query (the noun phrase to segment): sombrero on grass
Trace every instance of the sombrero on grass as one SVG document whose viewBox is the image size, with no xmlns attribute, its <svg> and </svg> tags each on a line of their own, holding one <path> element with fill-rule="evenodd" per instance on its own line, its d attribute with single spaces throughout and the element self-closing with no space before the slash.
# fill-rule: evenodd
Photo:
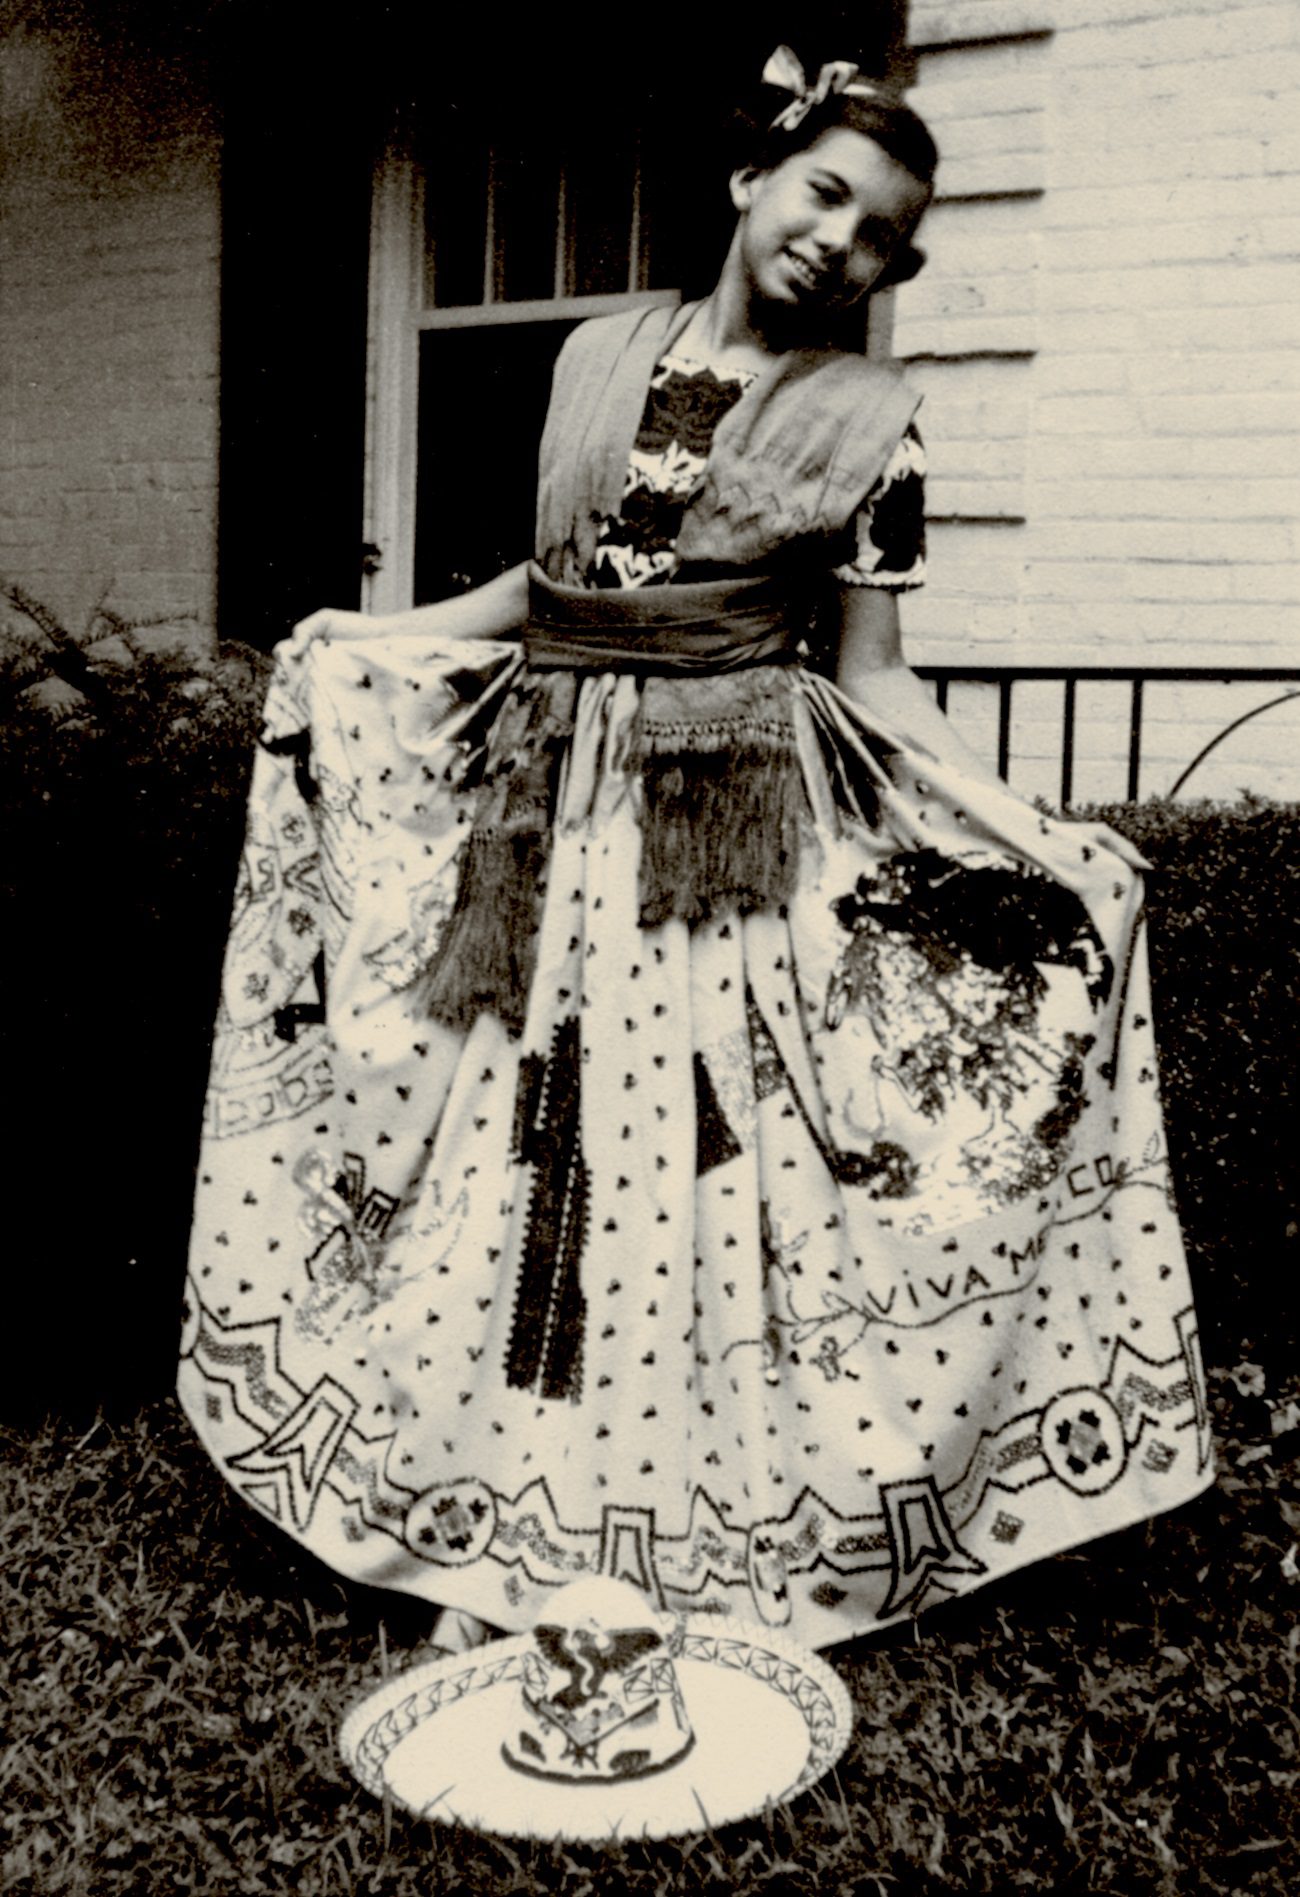
<svg viewBox="0 0 1300 1897">
<path fill-rule="evenodd" d="M 365 1787 L 423 1817 L 514 1837 L 585 1840 L 678 1836 L 751 1816 L 808 1788 L 839 1759 L 851 1735 L 851 1707 L 843 1683 L 824 1662 L 783 1636 L 711 1615 L 680 1617 L 655 1612 L 641 1593 L 627 1583 L 595 1576 L 558 1591 L 533 1632 L 416 1666 L 370 1694 L 346 1717 L 339 1740 L 344 1762 Z"/>
</svg>

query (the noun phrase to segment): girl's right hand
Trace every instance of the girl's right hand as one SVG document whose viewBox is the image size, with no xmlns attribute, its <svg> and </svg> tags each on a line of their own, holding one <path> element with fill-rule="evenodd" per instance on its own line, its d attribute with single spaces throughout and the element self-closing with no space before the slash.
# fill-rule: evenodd
<svg viewBox="0 0 1300 1897">
<path fill-rule="evenodd" d="M 317 640 L 363 635 L 374 632 L 380 623 L 375 616 L 351 610 L 326 607 L 313 612 L 293 627 L 294 643 L 305 645 Z"/>
<path fill-rule="evenodd" d="M 293 641 L 300 647 L 334 638 L 371 638 L 377 635 L 426 637 L 444 640 L 508 640 L 517 636 L 529 617 L 528 564 L 524 562 L 465 594 L 390 614 L 378 615 L 325 607 L 307 616 L 293 628 Z"/>
</svg>

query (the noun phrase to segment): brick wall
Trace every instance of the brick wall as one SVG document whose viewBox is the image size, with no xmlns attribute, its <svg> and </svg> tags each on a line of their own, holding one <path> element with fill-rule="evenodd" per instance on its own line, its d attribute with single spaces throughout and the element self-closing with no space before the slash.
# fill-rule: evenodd
<svg viewBox="0 0 1300 1897">
<path fill-rule="evenodd" d="M 73 630 L 85 629 L 99 604 L 131 620 L 166 621 L 208 638 L 214 620 L 218 446 L 219 216 L 217 133 L 202 82 L 180 49 L 102 46 L 84 31 L 13 32 L 0 45 L 0 132 L 6 153 L 0 215 L 0 571 L 49 604 Z"/>
<path fill-rule="evenodd" d="M 1300 17 L 1293 5 L 1199 0 L 913 0 L 909 29 L 918 67 L 914 101 L 933 125 L 944 155 L 937 200 L 925 227 L 930 266 L 897 296 L 895 345 L 927 395 L 921 419 L 932 452 L 932 584 L 906 606 L 909 649 L 915 662 L 1230 666 L 1299 664 L 1300 406 L 1296 405 L 1300 234 Z M 1141 791 L 1162 791 L 1225 722 L 1285 686 L 1149 685 Z M 1188 794 L 1233 794 L 1242 783 L 1268 794 L 1300 796 L 1300 701 L 1245 725 L 1193 777 Z M 1109 684 L 1080 689 L 1076 796 L 1123 794 L 1127 688 Z M 1052 795 L 1061 718 L 1059 686 L 1018 687 L 1013 783 Z M 952 713 L 987 745 L 994 714 L 984 687 L 956 689 Z"/>
</svg>

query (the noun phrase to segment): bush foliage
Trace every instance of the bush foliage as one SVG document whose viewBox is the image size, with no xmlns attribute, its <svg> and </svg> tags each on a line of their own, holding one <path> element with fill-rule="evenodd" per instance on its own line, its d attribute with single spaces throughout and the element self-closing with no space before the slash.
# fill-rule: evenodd
<svg viewBox="0 0 1300 1897">
<path fill-rule="evenodd" d="M 130 1405 L 169 1386 L 202 1100 L 225 927 L 242 838 L 244 797 L 269 661 L 247 648 L 225 644 L 210 656 L 101 617 L 89 640 L 75 641 L 38 603 L 7 586 L 0 593 L 8 650 L 0 652 L 0 925 L 7 999 L 1 1040 L 12 1091 L 11 1179 L 38 1216 L 26 1223 L 41 1248 L 17 1272 L 18 1336 L 48 1337 L 50 1351 L 29 1350 L 5 1392 L 8 1413 Z M 1296 1347 L 1295 1022 L 1300 991 L 1296 922 L 1300 809 L 1255 801 L 1234 805 L 1150 803 L 1095 811 L 1139 846 L 1155 867 L 1149 890 L 1158 1033 L 1175 1172 L 1211 1353 L 1229 1361 L 1245 1341 L 1262 1360 Z"/>
<path fill-rule="evenodd" d="M 1148 802 L 1092 810 L 1139 847 L 1151 864 L 1148 900 L 1155 1022 L 1170 1150 L 1180 1210 L 1200 1300 L 1203 1334 L 1216 1362 L 1230 1361 L 1239 1343 L 1279 1370 L 1293 1363 L 1300 1334 L 1300 1171 L 1296 1164 L 1300 1090 L 1295 1024 L 1300 1006 L 1300 806 L 1245 799 L 1236 804 Z"/>
<path fill-rule="evenodd" d="M 11 1376 L 3 1407 L 13 1415 L 52 1405 L 83 1414 L 105 1399 L 129 1402 L 168 1383 L 222 945 L 242 840 L 244 800 L 268 666 L 263 655 L 232 644 L 207 656 L 179 643 L 146 640 L 112 620 L 93 628 L 100 636 L 80 646 L 13 588 L 0 595 L 7 649 L 0 653 L 0 951 L 5 997 L 0 1044 L 12 1094 L 8 1121 L 11 1191 L 21 1183 L 34 1247 L 15 1274 L 14 1335 L 28 1343 Z"/>
</svg>

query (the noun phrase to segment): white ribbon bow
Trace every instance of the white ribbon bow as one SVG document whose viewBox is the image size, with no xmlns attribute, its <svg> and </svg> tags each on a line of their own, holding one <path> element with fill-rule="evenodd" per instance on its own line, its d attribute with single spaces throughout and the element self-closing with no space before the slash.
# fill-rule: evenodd
<svg viewBox="0 0 1300 1897">
<path fill-rule="evenodd" d="M 795 97 L 775 118 L 770 129 L 795 130 L 811 110 L 833 94 L 865 98 L 881 96 L 878 87 L 860 78 L 858 65 L 845 61 L 834 61 L 823 64 L 814 83 L 810 84 L 798 57 L 789 46 L 783 44 L 769 57 L 762 74 L 763 83 L 791 92 Z"/>
</svg>

